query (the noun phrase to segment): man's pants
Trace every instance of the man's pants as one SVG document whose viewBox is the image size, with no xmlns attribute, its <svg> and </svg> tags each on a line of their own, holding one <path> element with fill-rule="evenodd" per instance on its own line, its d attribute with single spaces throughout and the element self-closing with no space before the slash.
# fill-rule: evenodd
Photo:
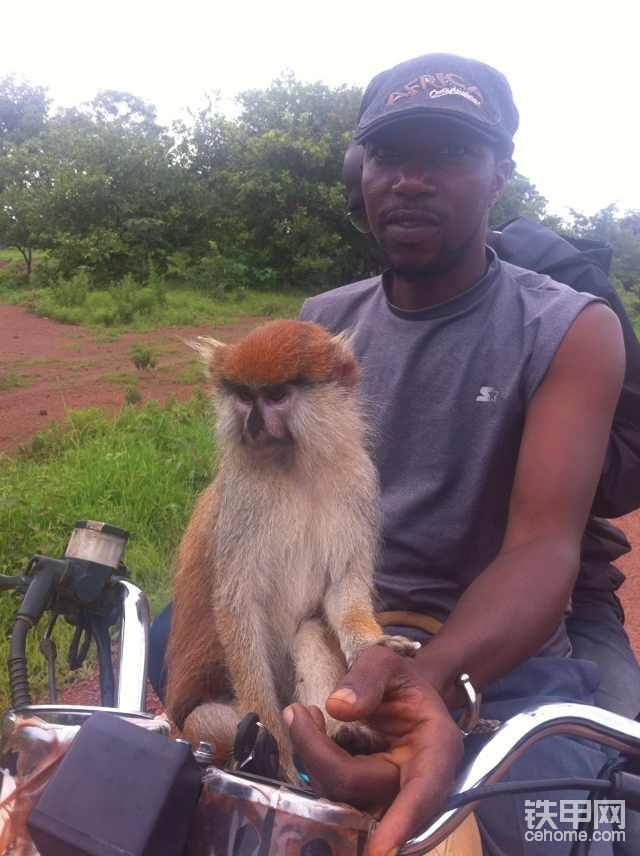
<svg viewBox="0 0 640 856">
<path fill-rule="evenodd" d="M 622 622 L 622 614 L 616 596 L 611 592 L 592 592 L 574 600 L 574 610 L 567 622 L 567 629 L 573 649 L 572 659 L 534 657 L 493 685 L 484 694 L 482 716 L 504 720 L 526 707 L 559 701 L 593 704 L 634 719 L 640 711 L 640 669 L 631 649 Z M 486 853 L 492 856 L 562 856 L 570 853 L 574 842 L 549 840 L 555 833 L 573 830 L 573 818 L 579 812 L 594 811 L 594 806 L 573 801 L 587 799 L 587 792 L 535 792 L 488 800 L 475 811 L 486 842 Z M 604 764 L 616 755 L 614 751 L 593 743 L 582 743 L 566 737 L 554 736 L 545 738 L 525 752 L 513 765 L 502 781 L 582 776 L 596 779 Z M 629 856 L 640 852 L 640 814 L 626 810 L 624 842 L 592 841 L 590 856 Z M 598 830 L 602 840 L 616 831 L 606 825 Z M 543 841 L 526 841 L 538 832 Z M 561 824 L 561 812 L 569 822 Z M 603 793 L 594 799 L 607 799 Z"/>
<path fill-rule="evenodd" d="M 561 701 L 594 704 L 634 719 L 640 710 L 640 669 L 630 648 L 615 595 L 610 592 L 596 592 L 575 601 L 573 613 L 566 624 L 573 649 L 573 658 L 533 657 L 485 690 L 482 709 L 483 717 L 504 720 L 530 706 Z M 533 833 L 547 830 L 547 837 L 554 832 L 554 824 L 561 830 L 573 830 L 572 822 L 561 824 L 559 816 L 561 809 L 570 820 L 573 812 L 584 809 L 583 804 L 571 801 L 586 799 L 587 793 L 562 791 L 499 797 L 481 802 L 476 812 L 486 844 L 486 853 L 497 856 L 568 856 L 573 845 L 569 842 L 526 840 Z M 546 737 L 525 752 L 513 765 L 503 781 L 580 776 L 595 778 L 611 755 L 609 750 L 563 737 Z M 170 627 L 171 611 L 170 605 L 157 617 L 152 626 L 149 677 L 158 695 L 163 699 L 165 686 L 164 657 Z M 593 842 L 590 856 L 620 856 L 640 852 L 640 815 L 627 811 L 626 816 L 626 843 L 613 848 L 610 842 Z"/>
</svg>

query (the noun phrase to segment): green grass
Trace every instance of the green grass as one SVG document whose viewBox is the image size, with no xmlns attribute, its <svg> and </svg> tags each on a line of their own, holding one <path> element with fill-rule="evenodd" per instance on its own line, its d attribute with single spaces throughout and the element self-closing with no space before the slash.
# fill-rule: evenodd
<svg viewBox="0 0 640 856">
<path fill-rule="evenodd" d="M 39 435 L 15 457 L 0 456 L 0 573 L 20 573 L 33 553 L 62 556 L 75 520 L 94 519 L 110 522 L 131 532 L 125 558 L 134 582 L 144 589 L 156 614 L 170 598 L 170 570 L 173 556 L 196 494 L 210 481 L 214 458 L 209 403 L 198 393 L 189 403 L 127 407 L 114 419 L 95 409 L 73 412 L 65 424 L 57 424 Z M 42 620 L 36 632 L 31 632 L 29 655 L 31 683 L 34 696 L 46 695 L 46 667 L 36 647 L 45 628 Z M 11 594 L 0 594 L 0 662 L 6 662 L 7 640 L 17 602 Z M 60 663 L 65 662 L 72 629 L 59 620 L 55 633 Z M 0 709 L 9 702 L 5 668 L 0 669 Z M 70 677 L 67 669 L 61 667 L 61 676 Z"/>
<path fill-rule="evenodd" d="M 113 383 L 118 384 L 131 385 L 137 383 L 137 378 L 134 374 L 125 372 L 114 372 L 112 373 L 107 373 L 102 376 L 104 380 Z"/>
<path fill-rule="evenodd" d="M 22 387 L 28 384 L 28 378 L 24 375 L 22 375 L 12 372 L 5 374 L 0 374 L 0 391 L 6 391 Z"/>
<path fill-rule="evenodd" d="M 136 291 L 124 291 L 120 285 L 106 290 L 66 295 L 54 288 L 42 288 L 20 287 L 11 282 L 3 283 L 0 278 L 0 303 L 24 304 L 33 312 L 64 323 L 80 324 L 108 332 L 112 337 L 124 331 L 147 331 L 166 326 L 184 326 L 209 323 L 214 324 L 232 323 L 245 316 L 282 317 L 296 317 L 305 297 L 302 293 L 255 291 L 246 290 L 239 294 L 222 297 L 208 294 L 198 290 L 178 287 L 167 289 L 159 300 L 148 288 L 141 288 Z"/>
<path fill-rule="evenodd" d="M 22 255 L 17 249 L 13 248 L 7 248 L 3 249 L 0 249 L 0 261 L 13 263 L 18 262 L 24 264 L 24 260 Z"/>
<path fill-rule="evenodd" d="M 197 385 L 205 380 L 205 372 L 203 366 L 199 363 L 194 361 L 187 367 L 176 374 L 175 378 L 177 382 L 188 385 Z"/>
</svg>

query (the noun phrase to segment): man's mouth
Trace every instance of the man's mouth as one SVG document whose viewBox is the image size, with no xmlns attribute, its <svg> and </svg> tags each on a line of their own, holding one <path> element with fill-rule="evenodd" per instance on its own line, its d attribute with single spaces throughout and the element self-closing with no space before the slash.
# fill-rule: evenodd
<svg viewBox="0 0 640 856">
<path fill-rule="evenodd" d="M 404 228 L 413 228 L 436 227 L 441 225 L 441 218 L 434 212 L 422 209 L 408 208 L 396 208 L 386 213 L 383 217 L 383 224 L 386 226 L 400 226 Z"/>
</svg>

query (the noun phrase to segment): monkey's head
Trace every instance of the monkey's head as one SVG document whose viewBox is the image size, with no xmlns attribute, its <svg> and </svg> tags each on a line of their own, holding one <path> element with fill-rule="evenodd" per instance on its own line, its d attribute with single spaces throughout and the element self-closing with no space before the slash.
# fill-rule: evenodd
<svg viewBox="0 0 640 856">
<path fill-rule="evenodd" d="M 285 456 L 299 448 L 326 450 L 341 421 L 340 413 L 354 400 L 359 371 L 345 334 L 333 336 L 320 326 L 313 323 L 290 320 L 278 320 L 262 325 L 234 345 L 202 337 L 193 345 L 202 355 L 212 381 L 217 402 L 217 425 L 219 439 L 223 445 L 239 446 L 257 458 L 275 452 Z"/>
</svg>

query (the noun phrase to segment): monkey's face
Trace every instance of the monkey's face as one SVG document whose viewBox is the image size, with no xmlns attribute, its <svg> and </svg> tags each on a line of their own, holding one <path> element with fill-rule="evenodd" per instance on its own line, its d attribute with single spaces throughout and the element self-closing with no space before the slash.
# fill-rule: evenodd
<svg viewBox="0 0 640 856">
<path fill-rule="evenodd" d="M 227 415 L 232 418 L 233 432 L 237 441 L 249 448 L 257 451 L 290 446 L 295 442 L 291 428 L 292 417 L 297 405 L 300 391 L 296 384 L 290 383 L 255 387 L 247 385 L 227 382 L 223 383 L 223 395 L 226 400 Z"/>
</svg>

